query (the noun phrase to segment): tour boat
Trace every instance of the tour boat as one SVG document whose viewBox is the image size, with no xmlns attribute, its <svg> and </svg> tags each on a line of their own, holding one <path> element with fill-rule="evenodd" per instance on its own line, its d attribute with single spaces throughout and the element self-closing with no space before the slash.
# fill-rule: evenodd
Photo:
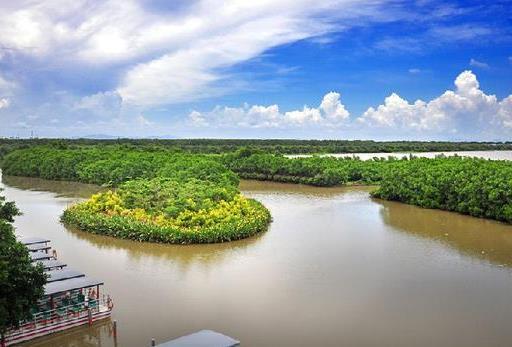
<svg viewBox="0 0 512 347">
<path fill-rule="evenodd" d="M 29 238 L 20 240 L 29 249 L 32 262 L 42 263 L 48 278 L 44 290 L 44 296 L 38 303 L 38 307 L 34 310 L 32 319 L 20 322 L 19 328 L 8 330 L 2 342 L 2 346 L 9 346 L 51 334 L 82 325 L 91 324 L 95 321 L 110 317 L 113 306 L 110 296 L 104 294 L 100 295 L 100 288 L 104 283 L 86 276 L 79 271 L 67 268 L 65 264 L 57 260 L 53 256 L 49 256 L 49 240 L 42 238 Z"/>
</svg>

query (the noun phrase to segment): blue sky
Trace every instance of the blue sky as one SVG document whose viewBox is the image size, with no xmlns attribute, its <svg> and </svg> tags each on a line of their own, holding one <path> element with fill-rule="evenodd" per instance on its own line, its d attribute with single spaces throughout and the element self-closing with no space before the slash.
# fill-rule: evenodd
<svg viewBox="0 0 512 347">
<path fill-rule="evenodd" d="M 123 1 L 64 0 L 36 1 L 0 2 L 0 136 L 76 137 L 97 134 L 131 137 L 154 137 L 305 138 L 459 140 L 511 140 L 512 130 L 512 1 L 419 1 L 353 0 L 208 1 L 127 0 Z"/>
</svg>

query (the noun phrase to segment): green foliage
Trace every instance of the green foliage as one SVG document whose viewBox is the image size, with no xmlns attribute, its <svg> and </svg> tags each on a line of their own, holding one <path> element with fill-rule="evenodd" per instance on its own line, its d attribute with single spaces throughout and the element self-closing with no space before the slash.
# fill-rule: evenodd
<svg viewBox="0 0 512 347">
<path fill-rule="evenodd" d="M 13 218 L 18 215 L 20 215 L 20 211 L 17 208 L 14 202 L 6 202 L 4 196 L 0 196 L 0 220 L 6 221 L 7 222 L 11 223 L 15 220 Z M 1 193 L 1 188 L 0 191 Z"/>
<path fill-rule="evenodd" d="M 247 156 L 244 152 L 241 156 L 239 152 L 232 154 L 226 154 L 220 159 L 224 164 L 243 178 L 283 182 L 298 183 L 320 186 L 333 186 L 351 183 L 368 184 L 377 184 L 381 180 L 383 171 L 398 159 L 378 159 L 363 161 L 356 158 L 344 158 L 324 157 L 288 158 L 281 155 L 267 154 L 255 154 Z"/>
<path fill-rule="evenodd" d="M 34 266 L 31 262 L 27 248 L 22 244 L 16 241 L 13 227 L 10 223 L 19 212 L 13 203 L 5 201 L 4 197 L 0 196 L 0 335 L 2 338 L 9 327 L 17 327 L 20 321 L 31 317 L 31 309 L 36 306 L 37 302 L 42 296 L 44 292 L 43 287 L 46 281 L 46 277 L 41 266 Z"/>
<path fill-rule="evenodd" d="M 428 208 L 433 208 L 453 211 L 474 216 L 494 219 L 512 223 L 512 164 L 508 161 L 495 161 L 471 158 L 448 157 L 434 159 L 418 158 L 405 162 L 396 163 L 390 170 L 385 173 L 378 189 L 372 194 L 376 197 L 389 200 L 393 200 Z"/>
<path fill-rule="evenodd" d="M 141 208 L 150 213 L 163 212 L 168 218 L 175 217 L 185 210 L 197 211 L 202 210 L 207 210 L 212 208 L 221 201 L 231 201 L 238 193 L 238 189 L 233 185 L 228 185 L 222 186 L 213 181 L 205 181 L 194 178 L 186 180 L 176 180 L 175 178 L 159 177 L 151 180 L 139 179 L 126 182 L 121 186 L 117 192 L 124 204 L 124 207 L 130 209 Z"/>
<path fill-rule="evenodd" d="M 70 149 L 100 147 L 117 147 L 122 146 L 126 149 L 137 149 L 147 151 L 166 149 L 173 152 L 200 153 L 214 153 L 218 154 L 232 152 L 245 148 L 250 152 L 258 151 L 262 153 L 289 154 L 341 153 L 406 152 L 453 151 L 492 150 L 512 150 L 512 142 L 448 142 L 432 141 L 428 142 L 412 141 L 393 141 L 383 142 L 355 140 L 295 140 L 273 139 L 264 140 L 250 139 L 102 139 L 40 139 L 36 138 L 28 139 L 0 139 L 0 159 L 8 153 L 18 149 L 39 146 L 50 146 L 55 149 Z"/>
<path fill-rule="evenodd" d="M 64 213 L 62 220 L 88 231 L 139 240 L 185 243 L 196 242 L 220 242 L 242 238 L 264 230 L 270 221 L 270 213 L 260 204 L 241 196 L 238 189 L 238 177 L 212 156 L 183 154 L 157 148 L 141 150 L 124 145 L 106 148 L 63 148 L 59 145 L 21 149 L 7 154 L 2 162 L 5 174 L 41 177 L 49 179 L 71 180 L 119 187 L 116 191 L 109 191 L 93 196 L 90 200 L 72 207 Z"/>
<path fill-rule="evenodd" d="M 245 238 L 266 230 L 271 217 L 267 209 L 260 203 L 251 199 L 247 199 L 238 195 L 230 202 L 224 202 L 209 210 L 201 210 L 191 213 L 186 208 L 174 218 L 168 218 L 158 214 L 152 215 L 141 209 L 130 210 L 118 209 L 109 209 L 105 211 L 95 211 L 93 206 L 89 203 L 79 204 L 67 209 L 62 217 L 63 221 L 93 233 L 140 241 L 159 242 L 181 244 L 226 242 Z"/>
</svg>

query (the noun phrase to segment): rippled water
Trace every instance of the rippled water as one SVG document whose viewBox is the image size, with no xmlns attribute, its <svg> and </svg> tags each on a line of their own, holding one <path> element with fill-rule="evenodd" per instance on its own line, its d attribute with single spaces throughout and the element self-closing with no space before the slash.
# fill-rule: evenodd
<svg viewBox="0 0 512 347">
<path fill-rule="evenodd" d="M 447 212 L 423 209 L 398 203 L 372 200 L 368 193 L 371 187 L 321 188 L 284 184 L 244 181 L 241 186 L 244 193 L 263 202 L 271 211 L 274 219 L 269 231 L 256 237 L 226 244 L 182 246 L 141 243 L 98 236 L 64 228 L 57 219 L 67 205 L 96 191 L 97 186 L 4 176 L 5 195 L 16 202 L 25 214 L 16 220 L 17 232 L 28 236 L 42 235 L 52 239 L 60 259 L 94 277 L 106 281 L 105 289 L 115 300 L 113 318 L 119 321 L 118 346 L 147 346 L 153 336 L 159 342 L 202 329 L 213 329 L 241 340 L 243 346 L 509 346 L 512 341 L 512 226 Z M 32 342 L 26 346 L 114 346 L 108 321 L 90 328 L 83 327 L 68 333 Z"/>
</svg>

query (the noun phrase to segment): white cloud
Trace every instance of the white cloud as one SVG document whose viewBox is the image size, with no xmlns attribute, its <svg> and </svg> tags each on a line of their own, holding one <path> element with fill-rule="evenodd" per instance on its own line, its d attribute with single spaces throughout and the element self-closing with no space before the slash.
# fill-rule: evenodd
<svg viewBox="0 0 512 347">
<path fill-rule="evenodd" d="M 338 127 L 346 124 L 349 114 L 341 102 L 339 93 L 333 92 L 329 92 L 323 98 L 318 108 L 314 108 L 305 106 L 300 110 L 295 110 L 284 112 L 280 111 L 278 105 L 263 106 L 259 105 L 251 105 L 245 104 L 241 107 L 236 108 L 216 106 L 213 110 L 203 113 L 195 110 L 190 113 L 188 117 L 191 124 L 198 127 L 202 127 L 231 128 L 235 127 L 246 128 L 291 128 L 312 126 L 323 127 Z"/>
<path fill-rule="evenodd" d="M 455 91 L 449 90 L 433 100 L 427 102 L 420 100 L 411 103 L 394 93 L 385 99 L 383 104 L 376 108 L 370 107 L 357 121 L 362 125 L 374 128 L 393 130 L 397 134 L 400 130 L 409 131 L 422 131 L 434 134 L 458 134 L 469 139 L 475 136 L 482 138 L 502 135 L 511 131 L 512 127 L 512 95 L 500 101 L 493 95 L 488 95 L 483 92 L 475 75 L 470 71 L 463 71 L 455 80 Z"/>
<path fill-rule="evenodd" d="M 351 133 L 356 137 L 367 136 L 382 138 L 389 135 L 398 138 L 417 137 L 419 132 L 427 138 L 456 138 L 468 140 L 479 140 L 505 138 L 512 133 L 512 94 L 500 101 L 493 95 L 487 95 L 481 89 L 475 74 L 470 71 L 464 71 L 457 76 L 454 82 L 455 89 L 446 91 L 439 96 L 429 101 L 417 100 L 411 103 L 394 92 L 384 99 L 384 103 L 376 107 L 370 107 L 359 117 L 350 119 L 349 113 L 341 102 L 340 93 L 330 92 L 325 95 L 317 108 L 305 106 L 301 109 L 282 112 L 278 105 L 262 106 L 245 104 L 241 107 L 217 106 L 209 112 L 192 111 L 188 118 L 189 123 L 197 127 L 230 129 L 255 129 L 259 128 L 290 129 L 316 129 L 343 130 L 345 134 Z"/>
<path fill-rule="evenodd" d="M 116 92 L 106 91 L 108 92 L 102 92 L 87 96 L 83 97 L 74 104 L 73 110 L 82 110 L 93 114 L 102 117 L 116 117 L 119 113 L 121 109 L 122 103 L 122 99 L 120 95 Z"/>
<path fill-rule="evenodd" d="M 473 58 L 471 58 L 469 64 L 471 66 L 472 66 L 484 69 L 488 69 L 489 67 L 489 65 L 487 63 L 479 61 Z"/>
<path fill-rule="evenodd" d="M 496 32 L 492 28 L 474 23 L 465 23 L 465 24 L 445 26 L 434 26 L 429 30 L 428 35 L 434 38 L 445 41 L 470 41 L 479 38 L 487 38 L 494 39 L 493 36 Z"/>
<path fill-rule="evenodd" d="M 345 120 L 349 117 L 349 112 L 345 108 L 340 99 L 341 95 L 336 92 L 330 92 L 325 95 L 320 105 L 320 108 L 323 112 L 328 120 L 334 123 Z"/>
<path fill-rule="evenodd" d="M 137 124 L 142 127 L 146 127 L 154 125 L 154 123 L 148 120 L 144 115 L 140 114 L 135 119 Z"/>
<path fill-rule="evenodd" d="M 0 109 L 9 107 L 10 103 L 9 99 L 5 98 L 0 98 Z"/>
<path fill-rule="evenodd" d="M 421 69 L 415 68 L 411 68 L 407 71 L 412 74 L 417 74 L 421 73 Z"/>
<path fill-rule="evenodd" d="M 224 69 L 254 58 L 271 48 L 304 39 L 327 38 L 333 32 L 346 30 L 354 26 L 363 25 L 369 21 L 387 19 L 388 14 L 380 8 L 390 0 L 328 0 L 320 2 L 312 0 L 248 1 L 229 1 L 201 0 L 186 2 L 180 10 L 152 9 L 145 0 L 118 0 L 96 1 L 78 0 L 71 2 L 65 0 L 45 1 L 21 0 L 15 3 L 9 2 L 0 2 L 0 46 L 8 47 L 16 54 L 37 58 L 38 64 L 52 63 L 86 66 L 117 66 L 122 70 L 118 84 L 115 88 L 126 102 L 137 105 L 152 106 L 190 101 L 228 92 L 237 83 L 229 83 L 230 87 L 217 83 L 228 79 L 233 82 L 234 76 Z"/>
</svg>

